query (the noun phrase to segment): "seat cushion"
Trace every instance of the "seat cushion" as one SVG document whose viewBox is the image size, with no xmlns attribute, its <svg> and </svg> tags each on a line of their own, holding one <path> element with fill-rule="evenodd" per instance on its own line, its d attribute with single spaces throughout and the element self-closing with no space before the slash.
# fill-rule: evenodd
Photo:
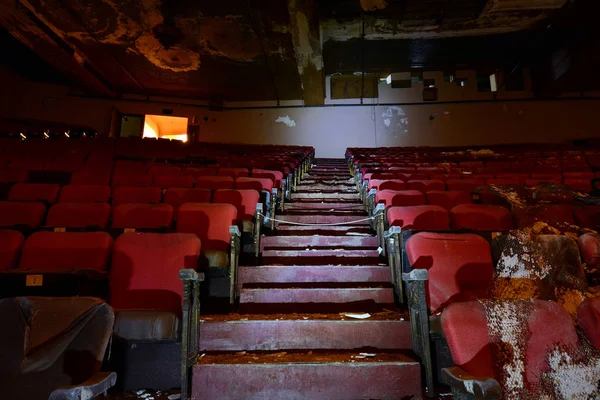
<svg viewBox="0 0 600 400">
<path fill-rule="evenodd" d="M 583 331 L 585 335 L 590 342 L 596 349 L 600 349 L 600 297 L 586 299 L 578 308 L 577 313 L 577 324 Z"/>
<path fill-rule="evenodd" d="M 116 337 L 125 340 L 148 340 L 152 341 L 159 340 L 177 340 L 179 333 L 179 319 L 175 313 L 145 310 L 120 310 L 116 312 L 115 324 L 113 332 Z"/>
<path fill-rule="evenodd" d="M 376 202 L 384 204 L 386 208 L 394 206 L 410 206 L 425 205 L 425 195 L 421 191 L 413 190 L 380 190 L 375 194 Z"/>
</svg>

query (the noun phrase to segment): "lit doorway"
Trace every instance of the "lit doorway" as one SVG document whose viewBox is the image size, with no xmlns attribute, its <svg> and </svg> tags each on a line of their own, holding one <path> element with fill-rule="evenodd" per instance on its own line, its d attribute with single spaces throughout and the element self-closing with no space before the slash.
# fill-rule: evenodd
<svg viewBox="0 0 600 400">
<path fill-rule="evenodd" d="M 182 142 L 187 142 L 188 138 L 188 118 L 182 117 L 176 117 L 157 115 L 150 115 L 146 114 L 144 119 L 143 138 L 157 138 L 184 141 Z"/>
</svg>

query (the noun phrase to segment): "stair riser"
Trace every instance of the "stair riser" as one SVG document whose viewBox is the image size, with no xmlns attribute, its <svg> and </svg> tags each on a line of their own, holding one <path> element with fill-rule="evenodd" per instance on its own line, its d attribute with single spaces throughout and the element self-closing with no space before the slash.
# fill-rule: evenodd
<svg viewBox="0 0 600 400">
<path fill-rule="evenodd" d="M 254 399 L 259 400 L 294 400 L 389 399 L 421 399 L 421 372 L 419 364 L 415 362 L 395 363 L 357 363 L 287 364 L 256 364 L 200 365 L 193 367 L 192 400 L 216 399 L 225 400 Z"/>
<path fill-rule="evenodd" d="M 352 225 L 369 225 L 369 221 L 366 216 L 340 215 L 293 215 L 283 215 L 276 218 L 280 220 L 288 222 L 311 224 L 329 224 L 348 223 L 358 221 Z M 285 224 L 283 223 L 277 223 L 280 224 Z"/>
<path fill-rule="evenodd" d="M 322 193 L 316 192 L 318 193 L 292 193 L 292 200 L 300 200 L 309 199 L 313 200 L 320 199 L 326 199 L 334 201 L 341 199 L 354 200 L 360 200 L 358 193 Z"/>
<path fill-rule="evenodd" d="M 269 237 L 264 237 L 261 242 L 264 249 L 290 248 L 295 247 L 299 248 L 303 250 L 308 247 L 313 248 L 317 247 L 324 248 L 334 248 L 338 247 L 349 248 L 355 247 L 366 248 L 377 248 L 378 244 L 377 237 L 343 237 L 335 236 L 331 237 L 323 236 L 310 236 L 282 237 L 273 236 Z"/>
<path fill-rule="evenodd" d="M 409 321 L 342 321 L 312 320 L 256 320 L 252 321 L 207 322 L 200 323 L 199 334 L 200 351 L 267 351 L 290 350 L 345 350 L 370 348 L 382 350 L 408 350 L 412 348 L 410 325 Z"/>
<path fill-rule="evenodd" d="M 285 205 L 286 212 L 292 211 L 298 211 L 305 210 L 316 211 L 329 210 L 333 209 L 338 210 L 364 212 L 364 206 L 360 204 L 351 204 L 329 203 L 300 203 L 290 203 Z"/>
<path fill-rule="evenodd" d="M 393 292 L 391 288 L 349 288 L 327 289 L 242 289 L 239 303 L 269 304 L 267 303 L 280 304 L 287 304 L 308 303 L 333 304 L 360 302 L 367 301 L 379 304 L 394 304 Z"/>
<path fill-rule="evenodd" d="M 246 283 L 307 283 L 311 282 L 320 283 L 326 282 L 335 283 L 362 282 L 391 282 L 390 267 L 366 266 L 284 266 L 261 266 L 259 267 L 240 267 L 238 281 L 240 288 Z"/>
</svg>

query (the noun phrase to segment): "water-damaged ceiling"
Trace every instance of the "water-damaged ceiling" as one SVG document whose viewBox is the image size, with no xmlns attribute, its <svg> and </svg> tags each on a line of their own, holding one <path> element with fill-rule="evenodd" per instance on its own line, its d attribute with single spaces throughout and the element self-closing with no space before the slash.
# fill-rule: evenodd
<svg viewBox="0 0 600 400">
<path fill-rule="evenodd" d="M 304 99 L 307 104 L 323 104 L 325 74 L 366 69 L 375 70 L 489 65 L 519 57 L 534 40 L 536 30 L 540 29 L 567 0 L 234 0 L 220 1 L 164 0 L 0 0 L 0 23 L 12 36 L 31 49 L 73 84 L 92 94 L 115 96 L 126 93 L 234 101 Z"/>
</svg>

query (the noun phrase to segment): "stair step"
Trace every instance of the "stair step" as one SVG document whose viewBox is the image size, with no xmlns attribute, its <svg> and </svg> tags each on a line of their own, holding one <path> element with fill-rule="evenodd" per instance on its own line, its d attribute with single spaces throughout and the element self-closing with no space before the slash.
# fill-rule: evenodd
<svg viewBox="0 0 600 400">
<path fill-rule="evenodd" d="M 313 193 L 292 193 L 292 201 L 295 200 L 307 199 L 314 200 L 321 200 L 321 201 L 325 199 L 330 200 L 338 200 L 342 199 L 355 200 L 360 200 L 359 194 L 355 192 L 349 193 L 326 193 L 317 192 Z"/>
<path fill-rule="evenodd" d="M 316 235 L 339 236 L 351 236 L 355 235 L 359 236 L 366 235 L 373 235 L 372 229 L 366 225 L 353 225 L 327 226 L 302 226 L 281 224 L 277 228 L 276 232 L 278 236 L 310 235 Z"/>
<path fill-rule="evenodd" d="M 339 265 L 378 264 L 380 255 L 377 250 L 284 250 L 267 250 L 262 252 L 263 265 L 283 264 L 281 265 L 322 265 L 326 264 Z"/>
<path fill-rule="evenodd" d="M 294 314 L 248 315 L 244 314 L 203 316 L 199 330 L 200 351 L 244 351 L 308 350 L 317 349 L 329 350 L 366 349 L 407 350 L 412 348 L 410 324 L 405 313 L 389 311 L 371 315 L 368 320 L 351 319 L 343 314 Z"/>
<path fill-rule="evenodd" d="M 337 202 L 319 203 L 296 202 L 292 203 L 285 204 L 285 209 L 287 213 L 291 210 L 329 210 L 333 209 L 338 210 L 359 211 L 364 212 L 364 206 L 361 204 L 335 203 Z"/>
<path fill-rule="evenodd" d="M 296 223 L 311 224 L 331 224 L 348 223 L 356 221 L 360 221 L 353 224 L 354 225 L 369 225 L 369 221 L 367 216 L 345 215 L 305 215 L 282 215 L 275 217 L 279 220 Z"/>
<path fill-rule="evenodd" d="M 333 177 L 331 178 L 320 178 L 312 177 L 306 178 L 301 180 L 301 184 L 305 185 L 320 184 L 346 185 L 351 185 L 355 187 L 355 183 L 353 178 L 344 178 L 346 177 L 338 178 Z"/>
<path fill-rule="evenodd" d="M 356 187 L 348 186 L 340 187 L 337 185 L 330 185 L 332 186 L 324 185 L 298 185 L 296 189 L 295 193 L 357 193 Z"/>
<path fill-rule="evenodd" d="M 388 266 L 361 266 L 357 265 L 345 266 L 319 265 L 321 266 L 243 266 L 239 268 L 238 284 L 242 287 L 246 283 L 295 283 L 318 282 L 391 282 L 390 270 Z"/>
<path fill-rule="evenodd" d="M 317 400 L 348 399 L 421 399 L 421 368 L 418 362 L 400 353 L 380 353 L 373 357 L 357 358 L 359 352 L 297 353 L 289 353 L 282 352 L 269 354 L 259 353 L 204 355 L 193 368 L 192 399 L 220 399 L 225 400 L 254 399 L 269 400 L 284 399 L 288 400 L 305 399 Z"/>
<path fill-rule="evenodd" d="M 368 237 L 352 236 L 348 237 L 334 236 L 295 236 L 291 237 L 287 236 L 270 236 L 268 237 L 263 237 L 261 241 L 261 245 L 263 249 L 298 248 L 334 248 L 338 247 L 351 248 L 377 248 L 378 244 L 377 237 Z"/>
<path fill-rule="evenodd" d="M 297 305 L 301 303 L 335 304 L 346 303 L 369 302 L 390 305 L 394 303 L 393 288 L 257 288 L 255 289 L 242 289 L 240 295 L 240 304 L 256 303 L 265 304 L 292 304 Z"/>
</svg>

